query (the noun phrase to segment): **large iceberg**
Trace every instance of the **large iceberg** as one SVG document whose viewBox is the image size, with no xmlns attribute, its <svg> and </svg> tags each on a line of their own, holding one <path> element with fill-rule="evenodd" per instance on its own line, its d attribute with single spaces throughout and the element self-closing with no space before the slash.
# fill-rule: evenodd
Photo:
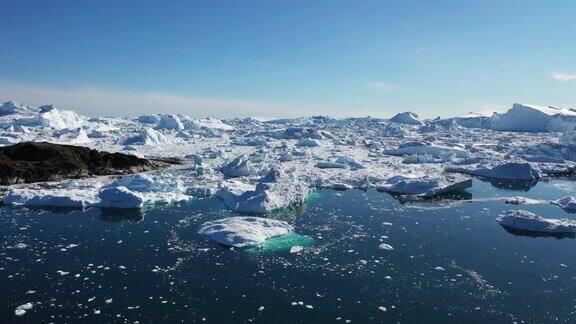
<svg viewBox="0 0 576 324">
<path fill-rule="evenodd" d="M 248 213 L 254 213 L 261 214 L 286 208 L 292 205 L 300 205 L 307 200 L 309 190 L 306 184 L 297 179 L 294 175 L 286 173 L 279 169 L 274 169 L 259 180 L 259 182 L 254 186 L 235 181 L 226 181 L 216 195 L 222 199 L 226 205 L 236 211 Z"/>
<path fill-rule="evenodd" d="M 224 245 L 236 247 L 247 247 L 262 244 L 266 240 L 270 238 L 286 234 L 293 231 L 293 226 L 283 221 L 266 218 L 256 217 L 231 217 L 203 223 L 197 233 L 208 236 L 213 240 Z"/>
<path fill-rule="evenodd" d="M 510 110 L 496 117 L 493 123 L 493 129 L 501 131 L 535 132 L 564 131 L 573 130 L 576 126 L 576 111 L 569 109 L 531 105 L 515 103 Z"/>
<path fill-rule="evenodd" d="M 576 233 L 576 221 L 568 219 L 546 219 L 527 211 L 521 210 L 510 210 L 503 216 L 496 219 L 500 225 L 506 226 L 514 229 L 535 232 L 559 234 L 564 233 Z"/>
</svg>

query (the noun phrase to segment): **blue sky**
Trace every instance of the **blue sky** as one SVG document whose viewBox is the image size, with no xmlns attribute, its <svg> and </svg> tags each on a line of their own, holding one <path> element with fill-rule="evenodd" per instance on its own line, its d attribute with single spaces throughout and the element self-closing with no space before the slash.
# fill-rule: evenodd
<svg viewBox="0 0 576 324">
<path fill-rule="evenodd" d="M 340 116 L 390 116 L 399 111 L 411 110 L 428 117 L 463 114 L 469 111 L 508 107 L 515 102 L 574 107 L 576 102 L 576 1 L 491 0 L 479 1 L 297 1 L 172 1 L 161 4 L 157 1 L 22 1 L 1 1 L 0 38 L 0 99 L 13 99 L 30 104 L 55 103 L 89 114 L 135 114 L 154 111 L 224 116 L 287 116 L 321 114 Z"/>
</svg>

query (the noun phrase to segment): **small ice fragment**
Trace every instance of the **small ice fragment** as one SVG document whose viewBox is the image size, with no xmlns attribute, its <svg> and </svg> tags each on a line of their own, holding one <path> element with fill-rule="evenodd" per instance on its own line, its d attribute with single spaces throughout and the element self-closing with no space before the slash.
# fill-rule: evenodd
<svg viewBox="0 0 576 324">
<path fill-rule="evenodd" d="M 301 246 L 293 246 L 291 247 L 289 252 L 292 253 L 298 253 L 302 251 L 303 249 L 303 247 Z"/>
</svg>

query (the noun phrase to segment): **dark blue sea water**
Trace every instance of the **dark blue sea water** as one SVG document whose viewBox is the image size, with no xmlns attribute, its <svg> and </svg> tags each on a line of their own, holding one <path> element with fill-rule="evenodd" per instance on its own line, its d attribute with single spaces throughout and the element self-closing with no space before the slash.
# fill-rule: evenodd
<svg viewBox="0 0 576 324">
<path fill-rule="evenodd" d="M 493 198 L 519 195 L 541 199 L 556 199 L 576 193 L 576 182 L 569 179 L 556 179 L 527 185 L 492 184 L 476 180 L 472 189 L 457 197 L 411 202 L 373 190 L 317 191 L 305 208 L 271 215 L 294 223 L 297 235 L 270 241 L 261 248 L 242 250 L 225 248 L 197 234 L 198 225 L 206 221 L 233 215 L 218 199 L 212 198 L 139 212 L 90 210 L 34 209 L 0 207 L 0 323 L 105 323 L 212 322 L 305 323 L 428 322 L 449 323 L 576 322 L 576 241 L 572 238 L 540 237 L 508 232 L 493 220 L 508 209 L 525 209 L 546 217 L 575 218 L 556 206 L 546 204 L 526 206 L 507 205 Z M 15 316 L 15 309 L 26 302 L 34 305 L 23 316 Z M 288 253 L 291 245 L 305 245 L 304 251 L 296 254 Z M 379 249 L 382 243 L 390 244 L 394 250 Z"/>
</svg>

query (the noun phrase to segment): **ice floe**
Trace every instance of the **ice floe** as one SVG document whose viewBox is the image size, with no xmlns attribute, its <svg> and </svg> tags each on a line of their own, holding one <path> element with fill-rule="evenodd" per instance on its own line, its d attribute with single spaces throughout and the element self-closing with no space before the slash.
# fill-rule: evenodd
<svg viewBox="0 0 576 324">
<path fill-rule="evenodd" d="M 198 233 L 209 236 L 213 240 L 224 245 L 236 247 L 245 247 L 262 244 L 266 240 L 273 237 L 283 235 L 293 231 L 293 226 L 283 221 L 273 219 L 257 217 L 231 217 L 207 222 L 201 225 Z"/>
</svg>

